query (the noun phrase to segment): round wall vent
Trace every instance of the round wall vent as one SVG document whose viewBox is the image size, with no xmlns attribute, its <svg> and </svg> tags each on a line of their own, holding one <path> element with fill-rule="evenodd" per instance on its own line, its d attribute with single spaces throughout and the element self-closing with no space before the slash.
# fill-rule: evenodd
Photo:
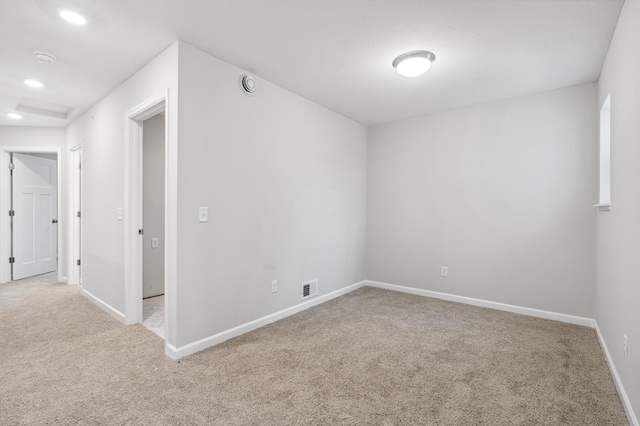
<svg viewBox="0 0 640 426">
<path fill-rule="evenodd" d="M 53 55 L 45 52 L 39 51 L 34 51 L 33 53 L 39 63 L 50 64 L 56 61 L 56 57 Z"/>
<path fill-rule="evenodd" d="M 254 93 L 256 90 L 256 83 L 255 79 L 251 76 L 249 75 L 243 75 L 241 81 L 243 89 L 248 93 Z"/>
</svg>

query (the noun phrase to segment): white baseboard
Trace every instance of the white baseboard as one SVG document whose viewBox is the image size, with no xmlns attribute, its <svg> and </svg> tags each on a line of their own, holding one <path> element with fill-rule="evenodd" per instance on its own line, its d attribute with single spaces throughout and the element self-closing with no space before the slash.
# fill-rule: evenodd
<svg viewBox="0 0 640 426">
<path fill-rule="evenodd" d="M 165 343 L 165 354 L 171 358 L 177 360 L 208 348 L 271 323 L 285 318 L 353 291 L 365 285 L 366 281 L 363 281 L 299 304 L 238 326 L 233 328 L 186 345 L 178 347 Z"/>
<path fill-rule="evenodd" d="M 348 293 L 364 286 L 368 286 L 417 295 L 435 298 L 505 311 L 595 328 L 595 323 L 593 319 L 546 311 L 506 304 L 436 292 L 391 284 L 366 280 L 314 299 L 266 316 L 183 346 L 176 347 L 168 343 L 165 344 L 165 354 L 171 358 L 177 360 L 266 325 Z"/>
<path fill-rule="evenodd" d="M 435 298 L 505 311 L 520 314 L 590 327 L 595 329 L 599 341 L 604 353 L 616 387 L 621 398 L 624 409 L 632 426 L 640 426 L 630 401 L 618 374 L 607 346 L 601 333 L 596 321 L 593 319 L 552 312 L 477 299 L 437 292 L 419 289 L 372 281 L 366 281 L 365 285 L 378 288 Z"/>
<path fill-rule="evenodd" d="M 602 334 L 596 322 L 595 330 L 601 347 L 605 355 L 609 369 L 614 380 L 615 385 L 621 398 L 623 406 L 631 425 L 636 426 L 640 426 L 640 425 L 631 405 L 631 403 L 627 395 L 623 385 L 615 367 L 614 363 Z"/>
<path fill-rule="evenodd" d="M 595 329 L 595 323 L 594 319 L 529 308 L 484 300 L 420 289 L 373 281 L 366 281 L 365 285 L 373 287 L 396 291 L 411 294 L 418 295 L 450 301 L 505 311 L 525 315 L 585 326 Z"/>
<path fill-rule="evenodd" d="M 106 303 L 101 300 L 86 290 L 82 288 L 82 295 L 84 296 L 93 303 L 109 314 L 116 319 L 123 323 L 125 319 L 125 315 Z"/>
<path fill-rule="evenodd" d="M 366 280 L 286 309 L 280 311 L 230 329 L 189 344 L 179 347 L 165 343 L 165 354 L 171 358 L 177 360 L 208 348 L 266 325 L 328 301 L 358 289 L 364 286 L 368 286 L 417 295 L 488 308 L 589 327 L 594 328 L 604 352 L 615 384 L 622 399 L 624 408 L 632 426 L 640 426 L 634 412 L 628 397 L 621 382 L 601 333 L 594 319 L 529 308 L 467 297 L 373 281 Z M 114 309 L 83 290 L 84 294 L 104 309 L 119 316 L 124 322 L 124 315 Z"/>
</svg>

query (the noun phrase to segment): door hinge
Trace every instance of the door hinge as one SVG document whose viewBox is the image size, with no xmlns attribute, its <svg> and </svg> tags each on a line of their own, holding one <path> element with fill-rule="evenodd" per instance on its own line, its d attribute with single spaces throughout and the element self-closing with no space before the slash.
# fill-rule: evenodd
<svg viewBox="0 0 640 426">
<path fill-rule="evenodd" d="M 14 210 L 10 210 L 9 212 L 9 216 L 12 217 L 16 216 L 15 215 L 15 211 Z"/>
<path fill-rule="evenodd" d="M 82 164 L 80 163 L 78 163 L 78 168 L 81 169 L 82 168 Z"/>
<path fill-rule="evenodd" d="M 81 217 L 81 213 L 79 210 L 77 213 L 77 217 Z"/>
<path fill-rule="evenodd" d="M 77 261 L 77 266 L 80 266 L 81 265 L 81 261 L 79 258 Z"/>
<path fill-rule="evenodd" d="M 15 259 L 14 257 L 10 257 L 9 259 L 9 263 L 11 264 L 15 263 Z"/>
<path fill-rule="evenodd" d="M 11 162 L 8 165 L 9 170 L 14 170 L 15 168 L 15 164 Z"/>
</svg>

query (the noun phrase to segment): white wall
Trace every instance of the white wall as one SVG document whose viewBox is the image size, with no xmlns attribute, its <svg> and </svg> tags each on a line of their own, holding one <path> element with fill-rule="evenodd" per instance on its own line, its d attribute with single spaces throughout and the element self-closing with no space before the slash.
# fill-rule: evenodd
<svg viewBox="0 0 640 426">
<path fill-rule="evenodd" d="M 10 146 L 35 147 L 44 147 L 61 148 L 66 147 L 66 129 L 61 127 L 60 128 L 46 127 L 34 127 L 0 126 L 0 147 Z"/>
<path fill-rule="evenodd" d="M 150 297 L 164 294 L 164 265 L 165 243 L 164 232 L 165 220 L 164 203 L 165 177 L 165 121 L 163 116 L 157 115 L 144 121 L 143 126 L 143 224 L 144 231 L 143 240 L 143 297 Z M 158 247 L 152 248 L 152 238 L 158 238 Z"/>
<path fill-rule="evenodd" d="M 41 158 L 57 161 L 57 154 L 43 153 L 30 153 L 31 156 Z"/>
<path fill-rule="evenodd" d="M 124 262 L 125 240 L 123 220 L 118 222 L 116 212 L 125 205 L 125 116 L 127 111 L 168 88 L 171 97 L 178 99 L 178 42 L 167 49 L 68 127 L 67 135 L 69 147 L 81 143 L 83 152 L 82 211 L 83 230 L 82 261 L 88 272 L 83 277 L 83 288 L 94 296 L 121 313 L 125 310 Z M 170 102 L 170 140 L 177 141 L 177 102 Z M 173 344 L 175 336 L 167 336 L 167 342 Z"/>
<path fill-rule="evenodd" d="M 624 4 L 614 36 L 604 64 L 599 83 L 599 106 L 603 104 L 609 92 L 611 97 L 611 211 L 597 213 L 597 265 L 596 308 L 595 317 L 636 416 L 640 415 L 640 189 L 640 105 L 640 56 L 637 51 L 640 38 L 640 1 L 628 0 Z M 627 334 L 629 345 L 629 358 L 624 359 L 622 334 Z"/>
<path fill-rule="evenodd" d="M 593 318 L 595 242 L 595 215 L 592 206 L 596 199 L 596 89 L 594 83 L 376 126 L 369 129 L 368 232 L 368 279 L 378 281 L 532 308 Z M 440 277 L 440 266 L 449 267 L 449 277 Z"/>
<path fill-rule="evenodd" d="M 60 149 L 60 157 L 57 162 L 61 172 L 61 180 L 58 184 L 58 194 L 61 211 L 58 220 L 58 237 L 63 243 L 67 241 L 69 229 L 68 224 L 68 201 L 66 189 L 68 180 L 67 162 L 69 157 L 66 148 L 66 128 L 0 126 L 0 148 L 5 147 Z M 59 277 L 68 277 L 67 254 L 68 249 L 66 244 L 62 244 L 58 262 Z M 0 239 L 3 246 L 8 245 L 9 237 L 8 221 L 0 220 Z M 5 192 L 8 180 L 0 179 L 1 191 Z M 0 282 L 4 281 L 0 273 Z M 3 254 L 3 258 L 8 257 Z"/>
<path fill-rule="evenodd" d="M 365 279 L 366 164 L 366 145 L 367 131 L 365 127 L 259 78 L 256 95 L 248 96 L 241 91 L 238 81 L 243 72 L 239 69 L 181 42 L 180 55 L 178 232 L 178 345 L 184 345 L 300 303 L 302 282 L 317 277 L 322 295 Z M 199 206 L 210 207 L 209 223 L 198 223 Z M 278 293 L 271 294 L 271 280 L 278 279 Z"/>
</svg>

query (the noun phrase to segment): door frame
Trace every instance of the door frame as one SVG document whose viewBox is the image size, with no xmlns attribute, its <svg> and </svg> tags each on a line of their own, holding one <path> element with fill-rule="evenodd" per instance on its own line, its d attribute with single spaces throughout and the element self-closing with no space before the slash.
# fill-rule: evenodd
<svg viewBox="0 0 640 426">
<path fill-rule="evenodd" d="M 125 251 L 125 324 L 142 323 L 142 302 L 143 288 L 142 273 L 143 249 L 142 236 L 137 233 L 142 226 L 142 177 L 143 121 L 162 112 L 165 116 L 165 177 L 164 181 L 165 203 L 165 251 L 164 255 L 165 299 L 165 353 L 169 353 L 176 343 L 175 318 L 175 305 L 177 284 L 177 137 L 171 133 L 171 107 L 168 88 L 129 110 L 125 116 L 126 123 L 125 150 L 125 200 L 124 209 Z"/>
<path fill-rule="evenodd" d="M 10 153 L 25 153 L 30 154 L 37 153 L 56 154 L 57 162 L 56 166 L 57 172 L 57 211 L 58 225 L 57 248 L 58 254 L 57 269 L 59 282 L 67 282 L 67 277 L 63 276 L 63 266 L 66 260 L 63 251 L 63 241 L 66 234 L 66 226 L 62 212 L 62 201 L 65 195 L 65 186 L 62 180 L 62 169 L 64 162 L 62 156 L 62 148 L 50 147 L 16 146 L 2 146 L 0 149 L 0 166 L 3 170 L 0 174 L 0 188 L 2 188 L 0 199 L 0 213 L 5 212 L 0 215 L 0 246 L 0 283 L 5 283 L 11 281 L 10 269 L 8 261 L 11 251 L 11 222 L 8 213 L 10 209 L 10 186 L 11 184 L 9 170 L 6 166 L 10 161 Z"/>
<path fill-rule="evenodd" d="M 69 148 L 68 176 L 69 188 L 69 202 L 68 206 L 69 212 L 69 228 L 67 233 L 69 237 L 68 256 L 68 283 L 82 285 L 82 266 L 78 267 L 76 263 L 77 259 L 82 259 L 81 247 L 82 223 L 81 218 L 78 218 L 76 212 L 82 210 L 81 205 L 81 176 L 82 170 L 79 166 L 81 160 L 79 156 L 82 151 L 82 143 Z M 79 220 L 79 224 L 75 222 Z"/>
</svg>

